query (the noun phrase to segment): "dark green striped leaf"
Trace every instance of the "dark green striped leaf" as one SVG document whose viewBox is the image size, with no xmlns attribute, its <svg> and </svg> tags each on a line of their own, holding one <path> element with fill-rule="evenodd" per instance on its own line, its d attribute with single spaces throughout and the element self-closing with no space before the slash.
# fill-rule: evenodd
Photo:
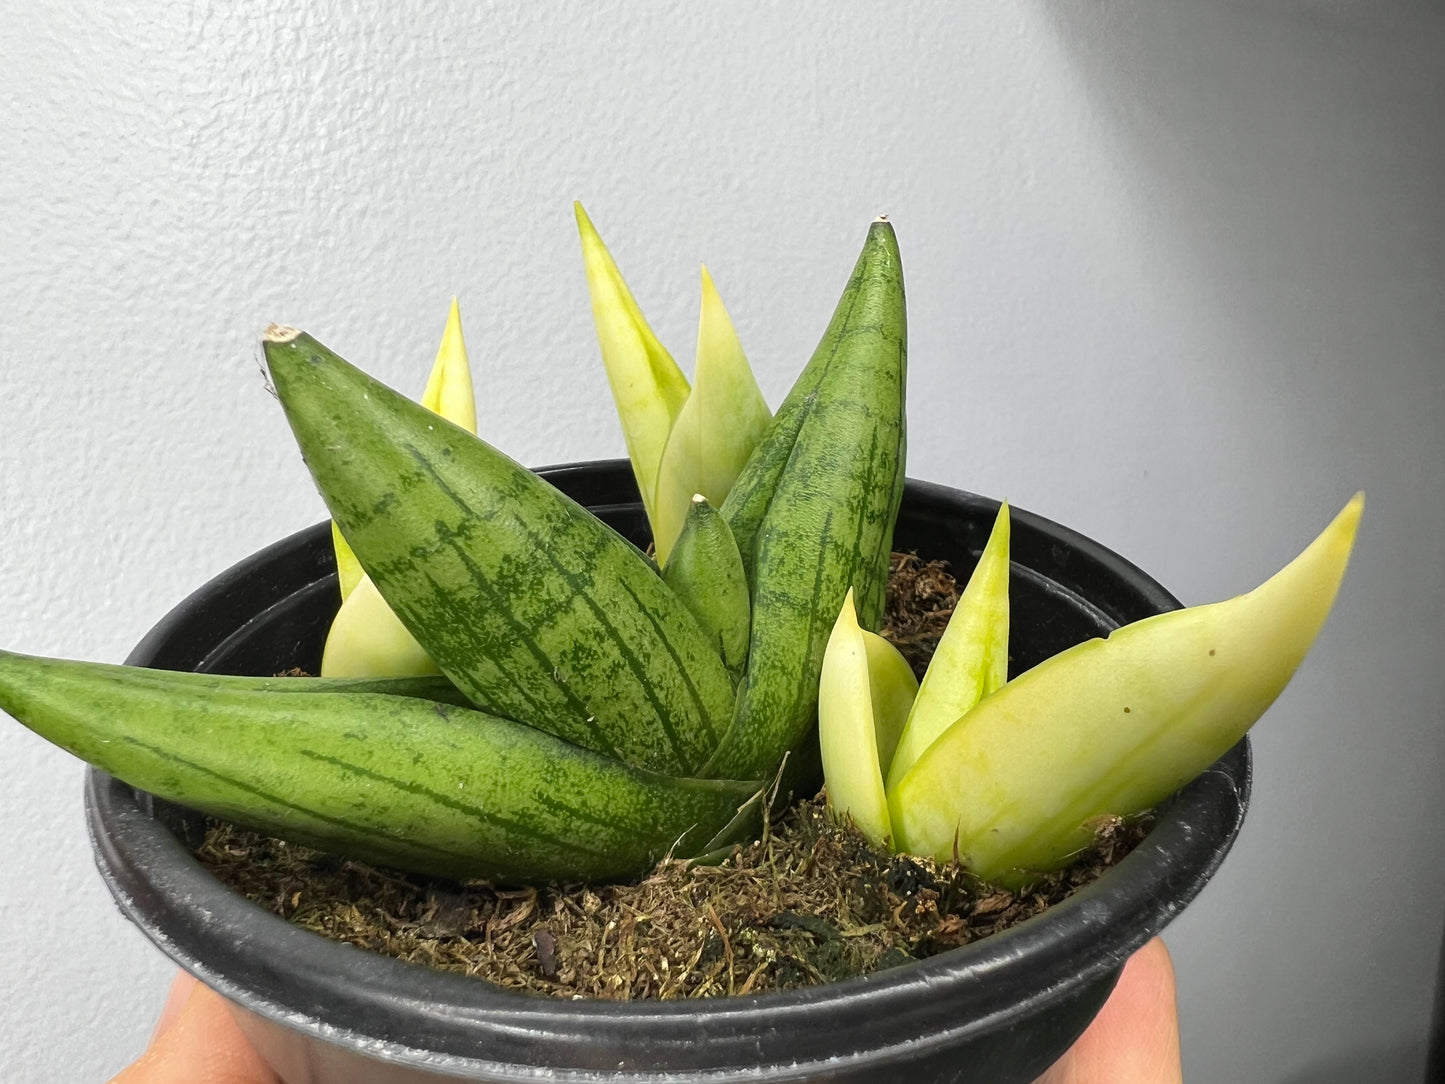
<svg viewBox="0 0 1445 1084">
<path fill-rule="evenodd" d="M 733 703 L 732 686 L 714 645 L 637 549 L 569 498 L 495 449 L 367 376 L 306 335 L 285 329 L 264 344 L 274 383 L 312 473 L 333 517 L 391 608 L 447 675 L 481 707 L 634 765 L 675 774 L 691 774 L 707 759 L 727 726 Z"/>
<path fill-rule="evenodd" d="M 904 471 L 904 391 L 906 375 L 906 325 L 901 264 L 892 226 L 882 220 L 874 223 L 827 332 L 721 510 L 733 530 L 751 579 L 753 611 L 748 664 L 729 733 L 706 769 L 709 775 L 767 777 L 815 723 L 819 673 L 827 637 L 849 587 L 856 591 L 860 623 L 874 630 L 881 615 L 893 529 L 901 499 Z"/>
<path fill-rule="evenodd" d="M 449 704 L 387 693 L 341 691 L 345 686 L 313 679 L 222 678 L 38 658 L 0 652 L 0 707 L 44 737 L 134 786 L 207 813 L 300 843 L 374 862 L 451 877 L 533 882 L 618 878 L 642 873 L 670 850 L 683 857 L 707 846 L 756 790 L 755 784 L 670 778 L 626 766 L 517 723 Z"/>
</svg>

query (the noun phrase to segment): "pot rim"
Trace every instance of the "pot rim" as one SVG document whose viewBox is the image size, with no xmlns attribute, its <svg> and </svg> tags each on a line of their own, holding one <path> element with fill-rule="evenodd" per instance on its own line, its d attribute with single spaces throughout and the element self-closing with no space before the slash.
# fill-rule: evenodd
<svg viewBox="0 0 1445 1084">
<path fill-rule="evenodd" d="M 654 1079 L 701 1071 L 704 1079 L 736 1079 L 739 1064 L 797 1066 L 797 1073 L 858 1065 L 983 1034 L 1096 982 L 1111 987 L 1124 961 L 1196 896 L 1223 860 L 1242 824 L 1250 787 L 1250 752 L 1246 738 L 1161 808 L 1155 828 L 1121 863 L 1064 902 L 1014 928 L 932 957 L 845 981 L 802 989 L 695 1001 L 566 1001 L 508 991 L 471 977 L 434 971 L 341 944 L 292 925 L 225 888 L 204 869 L 169 825 L 165 804 L 92 768 L 86 777 L 86 818 L 98 868 L 121 909 L 174 962 L 235 1003 L 268 1020 L 384 1061 L 497 1081 L 535 1080 L 543 1063 L 558 1080 L 604 1080 L 623 1073 L 595 1069 L 599 1042 L 624 1054 L 636 1042 L 671 1048 L 677 1068 Z M 1135 586 L 1158 611 L 1180 604 L 1146 573 L 1100 544 L 1025 510 L 1013 509 L 1015 533 L 1034 533 Z M 323 523 L 279 541 L 247 558 L 194 593 L 187 602 L 274 563 L 327 528 Z M 624 459 L 539 469 L 565 492 L 580 479 L 603 471 L 624 502 L 632 481 Z M 998 502 L 938 485 L 908 480 L 904 499 L 914 505 L 967 504 L 977 509 L 997 508 Z M 181 622 L 181 604 L 141 641 L 128 662 L 137 663 Z M 829 1040 L 812 1040 L 820 1010 L 827 1012 Z M 294 990 L 284 1001 L 266 990 L 283 978 Z M 869 1042 L 847 1047 L 847 1036 L 871 1032 Z M 892 1041 L 880 1047 L 876 1034 L 881 1019 Z"/>
</svg>

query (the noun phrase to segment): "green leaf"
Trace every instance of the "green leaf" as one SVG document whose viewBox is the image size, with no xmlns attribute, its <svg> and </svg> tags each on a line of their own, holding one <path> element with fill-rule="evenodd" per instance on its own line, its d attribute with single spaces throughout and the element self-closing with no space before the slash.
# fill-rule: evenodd
<svg viewBox="0 0 1445 1084">
<path fill-rule="evenodd" d="M 670 850 L 683 857 L 704 851 L 758 791 L 758 784 L 670 777 L 642 771 L 512 721 L 448 703 L 453 691 L 435 682 L 346 682 L 304 678 L 264 679 L 188 674 L 0 653 L 0 707 L 35 732 L 133 786 L 238 824 L 320 849 L 391 866 L 445 876 L 539 883 L 639 876 Z M 386 693 L 387 689 L 445 697 L 440 701 Z"/>
<path fill-rule="evenodd" d="M 663 573 L 664 581 L 692 612 L 707 635 L 713 639 L 730 674 L 736 679 L 746 663 L 749 636 L 750 600 L 745 574 L 737 547 L 727 523 L 700 493 L 692 499 L 686 523 Z"/>
<path fill-rule="evenodd" d="M 873 224 L 824 337 L 720 510 L 732 529 L 750 581 L 753 612 L 748 664 L 732 725 L 704 774 L 753 778 L 771 776 L 785 752 L 798 746 L 816 722 L 818 683 L 824 649 L 847 590 L 855 588 L 860 625 L 875 628 L 881 613 L 894 525 L 902 495 L 904 463 L 904 388 L 906 380 L 906 321 L 901 263 L 892 226 L 881 218 Z"/>
<path fill-rule="evenodd" d="M 395 616 L 370 581 L 335 521 L 331 524 L 342 604 L 330 628 L 323 653 L 322 672 L 323 676 L 421 676 L 441 673 L 437 666 Z M 453 298 L 443 336 L 420 402 L 424 407 L 470 432 L 477 432 L 475 397 L 457 300 Z M 353 600 L 359 588 L 361 597 Z"/>
<path fill-rule="evenodd" d="M 733 687 L 717 651 L 689 612 L 636 547 L 542 479 L 474 436 L 358 371 L 305 333 L 276 327 L 263 344 L 274 385 L 319 490 L 386 602 L 445 673 L 481 707 L 640 767 L 676 775 L 691 775 L 716 746 L 733 704 Z"/>
</svg>

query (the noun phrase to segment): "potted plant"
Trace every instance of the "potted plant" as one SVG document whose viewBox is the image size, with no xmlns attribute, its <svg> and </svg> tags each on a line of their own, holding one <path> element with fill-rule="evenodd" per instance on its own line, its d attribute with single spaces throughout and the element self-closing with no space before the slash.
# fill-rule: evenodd
<svg viewBox="0 0 1445 1084">
<path fill-rule="evenodd" d="M 957 675 L 932 682 L 960 717 L 927 742 L 897 788 L 883 782 L 881 716 L 849 710 L 884 679 L 865 662 L 849 669 L 847 643 L 877 619 L 888 555 L 894 545 L 967 566 L 998 564 L 997 503 L 902 479 L 902 279 L 890 225 L 875 223 L 824 342 L 783 406 L 744 453 L 718 515 L 706 501 L 661 512 L 660 493 L 694 488 L 699 466 L 720 456 L 688 454 L 687 396 L 669 393 L 670 372 L 609 260 L 588 260 L 600 333 L 624 420 L 637 485 L 615 463 L 534 474 L 347 365 L 305 334 L 275 328 L 266 341 L 273 381 L 346 544 L 319 527 L 264 551 L 188 599 L 138 646 L 131 670 L 0 656 L 0 703 L 24 722 L 147 791 L 93 771 L 86 800 L 99 866 L 124 910 L 177 961 L 235 1002 L 244 1028 L 287 1083 L 339 1080 L 1030 1080 L 1069 1045 L 1103 1002 L 1125 958 L 1196 894 L 1237 833 L 1248 789 L 1248 747 L 1233 744 L 1283 684 L 1330 606 L 1359 508 L 1308 553 L 1324 553 L 1270 596 L 1288 651 L 1257 666 L 1230 657 L 1244 623 L 1194 611 L 1133 625 L 1178 604 L 1121 558 L 1041 518 L 1014 514 L 1006 644 L 1027 679 L 960 698 Z M 894 970 L 812 989 L 690 1005 L 543 1001 L 371 956 L 296 930 L 219 887 L 186 852 L 197 815 L 147 792 L 325 847 L 422 872 L 516 880 L 609 878 L 638 872 L 663 849 L 702 855 L 745 834 L 787 755 L 810 744 L 824 680 L 825 760 L 863 766 L 852 782 L 830 772 L 830 789 L 886 798 L 897 823 L 884 837 L 946 847 L 931 820 L 953 818 L 955 857 L 985 850 L 961 832 L 972 816 L 935 779 L 979 755 L 963 732 L 991 733 L 1001 706 L 1027 702 L 1058 673 L 1093 689 L 1092 646 L 1056 653 L 1122 625 L 1149 629 L 1117 641 L 1172 645 L 1201 630 L 1222 637 L 1215 669 L 1178 705 L 1152 687 L 1179 675 L 1152 671 L 1131 680 L 1157 731 L 1175 711 L 1193 721 L 1221 698 L 1232 706 L 1226 726 L 1188 733 L 1195 772 L 1235 746 L 1164 805 L 1146 846 L 1063 905 L 996 938 Z M 441 669 L 455 686 L 445 695 L 424 678 L 219 679 L 161 673 L 173 669 L 265 675 L 319 661 L 335 609 L 333 555 L 352 548 L 389 609 L 419 646 L 408 666 Z M 978 636 L 958 635 L 949 665 L 978 670 L 966 646 L 999 641 L 999 620 L 980 617 Z M 832 671 L 862 696 L 832 696 L 823 651 L 829 630 L 844 646 Z M 728 403 L 751 397 L 735 366 L 717 385 Z M 638 550 L 649 527 L 665 560 L 660 570 Z M 1128 673 L 1132 657 L 1109 648 L 1105 672 Z"/>
</svg>

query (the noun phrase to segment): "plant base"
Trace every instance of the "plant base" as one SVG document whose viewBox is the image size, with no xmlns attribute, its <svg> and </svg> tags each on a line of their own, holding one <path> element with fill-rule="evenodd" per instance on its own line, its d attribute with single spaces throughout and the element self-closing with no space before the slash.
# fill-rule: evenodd
<svg viewBox="0 0 1445 1084">
<path fill-rule="evenodd" d="M 1144 845 L 1062 903 L 1006 931 L 923 960 L 824 986 L 706 1000 L 569 1000 L 524 996 L 467 977 L 411 966 L 300 930 L 221 885 L 191 854 L 204 836 L 203 819 L 92 770 L 86 786 L 87 817 L 98 866 L 119 906 L 170 958 L 231 1001 L 244 1029 L 285 1084 L 407 1084 L 559 1082 L 854 1082 L 866 1084 L 1028 1084 L 1063 1052 L 1097 1013 L 1128 957 L 1190 902 L 1217 868 L 1241 826 L 1249 788 L 1249 751 L 1244 741 L 1162 807 Z M 323 524 L 257 554 L 201 589 L 159 624 L 130 657 L 139 665 L 266 675 L 297 665 L 314 671 L 337 594 L 329 531 Z M 1165 590 L 1126 560 L 1067 529 L 1017 509 L 1013 518 L 1011 655 L 1018 670 L 1125 622 L 1178 606 Z M 994 519 L 998 502 L 924 483 L 908 482 L 894 546 L 970 569 Z M 645 540 L 645 520 L 625 461 L 553 469 L 547 477 L 634 540 Z"/>
<path fill-rule="evenodd" d="M 219 882 L 302 929 L 414 964 L 480 978 L 506 989 L 565 998 L 709 998 L 794 989 L 852 978 L 936 955 L 1010 928 L 1060 902 L 1121 859 L 1148 830 L 1148 820 L 1113 825 L 1096 847 L 1068 869 L 1043 878 L 1025 894 L 984 886 L 959 868 L 907 857 L 878 855 L 853 829 L 830 823 L 822 797 L 795 804 L 763 839 L 715 867 L 667 861 L 637 884 L 501 889 L 420 878 L 341 859 L 212 821 L 197 856 Z"/>
</svg>

